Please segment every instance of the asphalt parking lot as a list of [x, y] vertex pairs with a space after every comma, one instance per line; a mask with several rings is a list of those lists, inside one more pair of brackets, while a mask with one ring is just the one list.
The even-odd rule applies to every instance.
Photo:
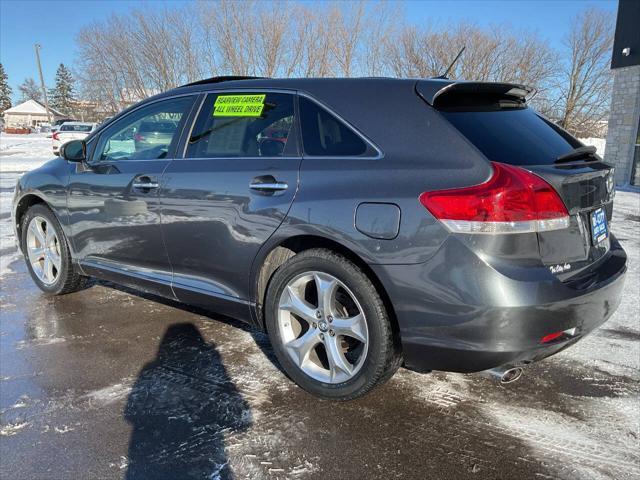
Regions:
[[638, 310], [640, 243], [640, 195], [620, 192], [613, 226], [631, 258], [623, 306], [606, 325], [571, 349], [528, 368], [520, 381], [504, 387], [483, 376], [437, 373], [422, 375], [401, 369], [392, 380], [365, 398], [344, 404], [320, 401], [295, 386], [277, 367], [265, 335], [232, 320], [98, 281], [82, 292], [55, 298], [45, 296], [36, 288], [20, 260], [0, 280], [0, 479], [125, 478], [129, 479], [230, 478], [242, 479], [329, 478], [405, 479], [446, 478], [604, 478], [621, 479], [640, 478], [639, 422], [640, 414], [640, 328]]

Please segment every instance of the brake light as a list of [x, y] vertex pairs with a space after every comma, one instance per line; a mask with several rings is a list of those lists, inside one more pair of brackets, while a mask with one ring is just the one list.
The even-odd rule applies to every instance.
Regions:
[[145, 139], [145, 137], [144, 136], [140, 134], [136, 134], [134, 137], [135, 141], [144, 141]]
[[55, 132], [52, 136], [52, 137], [54, 140], [58, 140], [58, 141], [60, 140], [58, 134], [59, 136], [58, 132]]
[[492, 161], [494, 173], [487, 182], [476, 186], [427, 192], [422, 193], [419, 198], [420, 202], [451, 231], [461, 233], [491, 234], [496, 233], [525, 233], [546, 231], [567, 228], [569, 224], [569, 214], [562, 200], [554, 189], [546, 181], [534, 174], [521, 168]]

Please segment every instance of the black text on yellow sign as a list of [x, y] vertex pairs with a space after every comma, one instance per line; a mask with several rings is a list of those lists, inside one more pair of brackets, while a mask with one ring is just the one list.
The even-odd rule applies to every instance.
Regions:
[[264, 108], [264, 101], [267, 94], [253, 94], [249, 95], [221, 95], [217, 97], [214, 106], [213, 117], [260, 117]]

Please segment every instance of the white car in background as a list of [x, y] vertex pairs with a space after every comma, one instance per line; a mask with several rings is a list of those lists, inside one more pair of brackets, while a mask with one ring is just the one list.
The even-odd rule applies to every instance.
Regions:
[[54, 155], [59, 155], [60, 146], [72, 140], [83, 139], [87, 137], [96, 127], [97, 123], [81, 122], [65, 122], [60, 126], [59, 130], [52, 135], [53, 151]]

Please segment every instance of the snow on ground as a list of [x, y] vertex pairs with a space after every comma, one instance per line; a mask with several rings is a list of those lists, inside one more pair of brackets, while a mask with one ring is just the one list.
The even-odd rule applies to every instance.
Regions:
[[36, 168], [54, 157], [52, 150], [52, 142], [51, 138], [47, 138], [47, 134], [35, 134], [23, 135], [5, 134], [3, 131], [0, 135], [0, 172], [17, 173], [21, 173]]
[[[389, 384], [358, 402], [340, 405], [319, 402], [309, 409], [309, 398], [291, 385], [265, 357], [266, 336], [210, 321], [198, 325], [204, 335], [211, 336], [232, 381], [225, 383], [199, 379], [197, 369], [185, 368], [186, 373], [151, 363], [160, 383], [173, 391], [188, 387], [182, 397], [176, 397], [176, 412], [191, 414], [194, 392], [201, 391], [200, 401], [223, 410], [227, 404], [209, 392], [223, 385], [236, 385], [251, 411], [253, 427], [231, 410], [219, 418], [231, 417], [242, 428], [225, 433], [227, 460], [241, 478], [284, 478], [274, 461], [291, 462], [290, 479], [299, 476], [294, 472], [328, 471], [343, 452], [322, 450], [340, 438], [312, 423], [334, 416], [336, 425], [358, 423], [352, 434], [354, 448], [341, 444], [346, 457], [362, 455], [379, 468], [391, 468], [389, 444], [402, 445], [407, 465], [430, 467], [427, 462], [413, 460], [425, 451], [439, 461], [469, 464], [469, 472], [484, 478], [508, 478], [509, 467], [516, 472], [547, 472], [552, 478], [640, 478], [638, 462], [640, 355], [640, 193], [617, 192], [611, 227], [629, 255], [626, 283], [621, 306], [608, 322], [577, 344], [546, 361], [529, 366], [521, 381], [502, 388], [479, 376], [436, 372], [427, 376], [401, 369]], [[60, 358], [43, 353], [47, 382], [64, 381], [68, 363], [84, 366], [107, 352], [109, 360], [95, 363], [110, 366], [103, 371], [98, 370], [96, 383], [74, 402], [104, 411], [112, 408], [117, 422], [121, 420], [123, 404], [131, 397], [132, 383], [140, 359], [134, 357], [130, 371], [111, 368], [113, 362], [127, 362], [127, 355], [112, 356], [128, 345], [126, 337], [135, 325], [122, 320], [132, 315], [147, 318], [135, 341], [157, 342], [163, 322], [194, 321], [195, 315], [117, 290], [97, 286], [62, 301], [41, 302], [36, 289], [17, 260], [10, 218], [12, 190], [20, 175], [52, 158], [50, 140], [43, 135], [0, 135], [0, 284], [9, 301], [1, 306], [15, 313], [5, 316], [5, 330], [12, 318], [29, 323], [27, 330], [36, 338], [16, 341], [6, 360], [28, 355], [29, 362], [35, 361], [37, 349], [59, 352]], [[69, 407], [54, 398], [53, 418], [35, 414], [27, 418], [46, 434], [56, 421], [53, 431], [75, 437], [74, 449], [80, 448], [92, 435], [66, 417]], [[26, 436], [25, 445], [47, 445], [47, 438], [27, 437], [36, 428], [14, 412], [24, 411], [14, 401], [0, 432], [4, 442]], [[194, 445], [206, 437], [200, 429], [182, 433], [188, 441], [184, 451], [193, 457]], [[26, 373], [4, 362], [6, 381]], [[113, 468], [126, 469], [129, 459], [118, 449]], [[87, 325], [91, 332], [83, 337], [73, 328], [73, 317], [83, 317], [76, 327]], [[88, 415], [98, 417], [95, 426], [101, 432], [109, 422], [89, 408]], [[9, 277], [23, 283], [16, 286], [1, 277], [11, 268], [19, 271]], [[378, 478], [393, 478], [406, 471], [404, 463], [392, 474], [379, 473]], [[15, 380], [16, 393], [23, 394], [21, 380]], [[357, 447], [362, 438], [367, 439], [366, 449]], [[87, 379], [85, 374], [73, 375], [79, 382]], [[0, 336], [8, 344], [10, 335], [3, 331]], [[157, 336], [151, 338], [146, 330], [155, 328]], [[297, 454], [309, 445], [306, 458]], [[414, 476], [429, 477], [433, 474], [416, 472]], [[95, 350], [90, 342], [97, 334]], [[227, 465], [221, 462], [214, 474]], [[371, 449], [374, 459], [365, 456]], [[257, 475], [263, 466], [268, 472]], [[237, 391], [229, 401], [239, 398]], [[140, 419], [147, 418], [143, 408]]]
[[14, 242], [14, 235], [11, 220], [11, 207], [15, 184], [24, 172], [38, 167], [54, 157], [52, 151], [52, 140], [43, 134], [15, 135], [2, 132], [0, 136], [0, 277], [10, 271], [10, 264], [20, 257]]

